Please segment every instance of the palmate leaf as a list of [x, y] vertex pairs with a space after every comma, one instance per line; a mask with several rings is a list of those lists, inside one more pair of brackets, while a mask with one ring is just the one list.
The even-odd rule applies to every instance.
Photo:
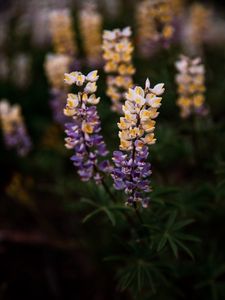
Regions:
[[163, 282], [166, 286], [168, 283], [164, 276], [161, 272], [161, 270], [158, 265], [154, 265], [154, 262], [149, 262], [141, 259], [137, 259], [133, 261], [128, 263], [127, 267], [126, 267], [119, 271], [118, 275], [119, 281], [118, 285], [118, 289], [122, 291], [127, 290], [125, 289], [130, 288], [135, 295], [138, 295], [142, 291], [146, 289], [152, 294], [156, 294], [156, 288], [159, 282]]
[[168, 221], [166, 225], [166, 230], [169, 230], [174, 223], [177, 216], [177, 212], [175, 211], [173, 211], [170, 215]]
[[185, 245], [179, 240], [178, 239], [174, 239], [174, 242], [181, 248], [194, 260], [194, 257], [192, 253], [189, 248]]
[[166, 223], [163, 231], [162, 228], [158, 229], [158, 234], [155, 235], [155, 239], [158, 240], [157, 246], [156, 249], [158, 253], [168, 246], [171, 250], [177, 259], [178, 255], [179, 249], [185, 252], [193, 259], [193, 255], [189, 248], [185, 245], [183, 241], [186, 241], [199, 242], [200, 240], [194, 236], [193, 236], [189, 234], [183, 233], [183, 229], [187, 226], [194, 222], [194, 220], [193, 219], [189, 219], [180, 221], [176, 221], [178, 215], [176, 211], [172, 211], [174, 212], [171, 212]]
[[168, 241], [173, 252], [175, 257], [177, 258], [178, 256], [178, 248], [174, 240], [169, 236], [168, 237]]
[[105, 213], [105, 214], [108, 218], [114, 227], [116, 225], [116, 221], [114, 216], [107, 207], [103, 206], [101, 206], [99, 207], [87, 215], [85, 217], [82, 222], [85, 223], [93, 217], [98, 214], [102, 212]]
[[82, 222], [85, 223], [94, 216], [99, 213], [100, 213], [101, 209], [99, 208], [95, 210], [90, 213], [84, 217]]
[[135, 271], [131, 272], [128, 272], [122, 276], [121, 277], [121, 278], [118, 285], [119, 290], [123, 291], [127, 289], [131, 284], [135, 277]]
[[115, 214], [117, 212], [131, 211], [131, 208], [123, 205], [107, 202], [108, 205], [102, 204], [103, 203], [98, 203], [86, 198], [84, 198], [80, 201], [82, 202], [89, 205], [90, 206], [96, 208], [96, 209], [84, 217], [83, 222], [84, 224], [95, 216], [100, 213], [104, 213], [108, 218], [114, 227], [116, 225], [116, 221]]

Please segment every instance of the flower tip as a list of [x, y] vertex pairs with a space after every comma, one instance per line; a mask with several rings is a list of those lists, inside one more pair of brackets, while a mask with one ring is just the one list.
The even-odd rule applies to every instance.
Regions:
[[157, 95], [157, 96], [163, 94], [165, 90], [164, 85], [164, 83], [160, 83], [156, 85], [155, 85], [153, 89], [151, 89], [151, 92]]
[[149, 89], [150, 87], [150, 82], [149, 78], [147, 78], [145, 84], [145, 89]]
[[86, 77], [86, 80], [92, 82], [97, 81], [99, 77], [97, 74], [98, 74], [98, 70], [94, 70], [94, 71], [89, 72]]

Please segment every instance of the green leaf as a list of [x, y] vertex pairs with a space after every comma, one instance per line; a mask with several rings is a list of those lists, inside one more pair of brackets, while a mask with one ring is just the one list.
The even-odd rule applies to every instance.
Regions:
[[138, 263], [137, 276], [138, 290], [140, 291], [142, 287], [142, 268], [141, 263]]
[[147, 277], [151, 287], [153, 293], [155, 294], [156, 293], [156, 289], [151, 275], [148, 269], [146, 268], [144, 268], [144, 273], [145, 271], [146, 277]]
[[157, 252], [161, 251], [165, 246], [165, 245], [167, 241], [167, 235], [164, 234], [161, 239], [157, 247]]
[[201, 240], [199, 238], [192, 235], [180, 233], [178, 233], [177, 232], [176, 237], [182, 240], [197, 242], [201, 242]]
[[104, 207], [102, 209], [108, 217], [114, 227], [116, 224], [116, 223], [115, 219], [113, 215], [108, 208]]
[[194, 260], [194, 257], [192, 253], [189, 249], [189, 248], [186, 247], [182, 242], [177, 239], [174, 239], [174, 240], [180, 247], [181, 248]]
[[173, 211], [170, 215], [166, 225], [167, 230], [170, 229], [173, 224], [174, 223], [177, 216], [177, 211]]
[[173, 240], [169, 235], [168, 237], [168, 241], [173, 252], [175, 257], [177, 258], [178, 256], [178, 250], [177, 246]]
[[190, 220], [186, 220], [178, 222], [173, 226], [173, 230], [178, 230], [194, 222], [194, 220], [192, 219], [188, 219]]
[[135, 276], [135, 272], [129, 272], [124, 275], [123, 276], [120, 280], [119, 287], [121, 291], [122, 291], [126, 290], [133, 280]]
[[98, 204], [97, 204], [93, 201], [89, 199], [85, 198], [82, 198], [81, 201], [83, 203], [90, 204], [91, 206], [98, 207]]
[[94, 216], [100, 212], [101, 210], [101, 208], [99, 208], [95, 210], [89, 214], [83, 219], [82, 223], [85, 223], [89, 220]]

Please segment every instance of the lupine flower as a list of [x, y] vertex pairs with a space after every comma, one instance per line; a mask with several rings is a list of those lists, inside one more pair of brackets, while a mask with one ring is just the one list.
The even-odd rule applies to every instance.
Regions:
[[23, 156], [27, 155], [31, 148], [31, 141], [27, 133], [27, 132], [21, 112], [21, 109], [19, 105], [13, 105], [11, 106], [8, 101], [4, 100], [3, 99], [0, 103], [0, 119], [2, 127], [4, 138], [5, 143], [8, 148], [15, 148], [18, 154], [18, 155]]
[[127, 27], [122, 30], [118, 29], [111, 31], [105, 30], [103, 36], [103, 50], [104, 52], [103, 57], [106, 62], [104, 68], [105, 72], [108, 74], [107, 79], [107, 95], [111, 98], [112, 104], [112, 110], [122, 113], [122, 101], [124, 98], [124, 93], [133, 85], [133, 81], [132, 76], [135, 72], [132, 62], [132, 57], [133, 47], [131, 41], [130, 42], [131, 31], [129, 27]]
[[189, 52], [195, 55], [197, 55], [201, 54], [202, 50], [202, 46], [205, 41], [206, 41], [208, 34], [213, 26], [212, 16], [212, 12], [210, 9], [199, 3], [194, 3], [190, 8], [189, 16], [187, 22], [187, 23], [184, 34], [184, 41], [185, 49], [187, 48]]
[[176, 62], [176, 68], [178, 72], [176, 77], [176, 81], [178, 86], [178, 92], [179, 98], [178, 96], [177, 104], [180, 108], [181, 117], [186, 118], [190, 116], [191, 114], [204, 115], [208, 112], [205, 106], [205, 98], [204, 94], [205, 90], [205, 70], [204, 66], [201, 62], [201, 58], [197, 58], [193, 59], [185, 56], [181, 56], [180, 60]]
[[[101, 60], [101, 41], [102, 21], [102, 17], [100, 13], [98, 13], [94, 5], [90, 3], [86, 3], [86, 4], [79, 14], [79, 22], [82, 39], [83, 44], [88, 64], [91, 66], [95, 66], [100, 64]], [[91, 29], [91, 33], [90, 35], [90, 31]]]
[[170, 0], [170, 4], [172, 8], [173, 13], [175, 17], [179, 16], [183, 14], [184, 6], [184, 2], [186, 1], [182, 0]]
[[171, 40], [174, 34], [174, 30], [173, 21], [175, 14], [178, 10], [173, 10], [173, 6], [171, 2], [175, 0], [154, 1], [150, 0], [146, 0], [137, 4], [136, 14], [137, 30], [137, 35], [139, 51], [145, 56], [149, 56], [162, 44], [166, 46]]
[[66, 124], [66, 148], [74, 150], [74, 154], [71, 158], [75, 167], [78, 169], [78, 173], [83, 181], [87, 181], [93, 178], [97, 183], [101, 183], [102, 177], [105, 172], [109, 172], [110, 168], [108, 161], [103, 159], [108, 153], [102, 136], [100, 132], [101, 130], [100, 122], [96, 107], [100, 100], [101, 99], [94, 94], [97, 88], [96, 82], [98, 79], [97, 71], [92, 71], [86, 76], [80, 72], [74, 72], [65, 74], [65, 82], [69, 85], [74, 85], [81, 88], [77, 94], [71, 93], [68, 94], [66, 106], [64, 110], [64, 114], [72, 119], [71, 122]]
[[50, 104], [53, 113], [53, 117], [56, 122], [60, 124], [64, 124], [66, 120], [66, 118], [63, 113], [63, 109], [65, 105], [65, 100], [67, 92], [67, 88], [64, 83], [63, 80], [64, 74], [69, 71], [69, 69], [71, 61], [71, 57], [67, 55], [57, 54], [48, 54], [46, 57], [44, 66], [45, 68], [46, 75], [51, 86], [50, 91], [50, 98], [51, 96]]
[[62, 89], [64, 86], [63, 80], [64, 74], [68, 72], [70, 67], [71, 59], [68, 55], [56, 54], [48, 54], [45, 59], [45, 61], [44, 66], [47, 78], [52, 87], [56, 89]]
[[145, 90], [138, 86], [134, 88], [130, 88], [126, 96], [126, 101], [123, 107], [124, 117], [121, 117], [118, 126], [120, 130], [119, 132], [120, 144], [120, 151], [115, 151], [113, 155], [113, 159], [115, 166], [112, 175], [115, 188], [119, 190], [124, 190], [128, 197], [127, 204], [135, 206], [140, 201], [143, 207], [147, 207], [149, 199], [146, 195], [150, 190], [150, 186], [148, 177], [151, 173], [151, 168], [150, 164], [147, 160], [148, 156], [148, 145], [154, 144], [156, 140], [154, 134], [155, 124], [155, 120], [158, 115], [158, 109], [161, 105], [161, 96], [164, 91], [164, 84], [160, 83], [152, 88], [150, 86], [150, 82], [147, 78], [145, 86]]
[[65, 54], [73, 56], [75, 55], [77, 51], [77, 47], [75, 41], [75, 33], [73, 29], [72, 20], [72, 18], [69, 10], [67, 9], [59, 9], [51, 12], [49, 17], [50, 21], [50, 30], [52, 38], [54, 48], [55, 52], [61, 54]]
[[[12, 68], [14, 71], [12, 75], [14, 75], [12, 77], [14, 84], [21, 88], [27, 87], [29, 85], [31, 78], [31, 58], [28, 54], [24, 53], [18, 53], [13, 59], [13, 63]], [[20, 74], [19, 76], [17, 75]]]
[[22, 204], [30, 207], [34, 205], [34, 204], [32, 201], [30, 194], [30, 188], [32, 188], [34, 184], [34, 182], [32, 178], [30, 177], [24, 177], [20, 174], [19, 173], [15, 173], [12, 177], [10, 182], [6, 188], [6, 194], [10, 197]]

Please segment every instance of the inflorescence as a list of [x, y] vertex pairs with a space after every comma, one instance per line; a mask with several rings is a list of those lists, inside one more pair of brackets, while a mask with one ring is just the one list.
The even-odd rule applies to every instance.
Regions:
[[199, 3], [195, 3], [191, 6], [187, 22], [187, 25], [185, 29], [185, 46], [188, 50], [190, 52], [194, 55], [200, 55], [202, 52], [202, 48], [203, 44], [206, 40], [208, 35], [208, 31], [212, 28], [214, 23], [212, 20], [212, 12], [210, 9]]
[[0, 103], [0, 119], [2, 127], [5, 144], [9, 149], [16, 149], [18, 155], [22, 156], [26, 156], [31, 149], [32, 144], [29, 136], [28, 135], [24, 122], [23, 117], [21, 113], [21, 109], [19, 105], [10, 105], [8, 101], [3, 99]]
[[64, 114], [72, 119], [72, 122], [66, 124], [66, 148], [74, 150], [74, 154], [71, 159], [78, 170], [78, 173], [83, 181], [87, 181], [93, 178], [97, 183], [101, 183], [104, 173], [108, 173], [110, 170], [110, 166], [108, 160], [104, 159], [108, 152], [102, 136], [100, 132], [101, 130], [100, 122], [96, 107], [100, 100], [95, 94], [97, 87], [96, 83], [98, 79], [97, 71], [92, 71], [86, 76], [80, 72], [65, 73], [65, 82], [69, 85], [74, 85], [82, 89], [77, 94], [69, 93], [66, 106], [64, 110]]
[[107, 79], [107, 94], [110, 98], [112, 102], [112, 110], [122, 114], [122, 102], [124, 98], [124, 94], [133, 84], [133, 80], [132, 76], [135, 72], [135, 69], [132, 63], [132, 59], [133, 47], [130, 39], [131, 31], [129, 27], [127, 27], [122, 30], [118, 29], [111, 31], [105, 30], [103, 36], [103, 57], [106, 62], [104, 68], [105, 72], [108, 74]]
[[66, 54], [72, 56], [76, 55], [77, 50], [77, 46], [75, 42], [75, 33], [73, 29], [72, 18], [69, 10], [67, 9], [59, 9], [51, 12], [49, 16], [49, 20], [50, 30], [52, 38], [54, 49], [55, 52], [61, 54]]
[[52, 109], [53, 115], [54, 120], [58, 123], [60, 124], [64, 124], [66, 119], [63, 113], [63, 109], [65, 104], [65, 98], [68, 90], [63, 81], [64, 75], [65, 73], [69, 72], [70, 65], [71, 63], [71, 59], [68, 55], [60, 54], [48, 54], [46, 57], [44, 66], [46, 75], [51, 86], [50, 93], [51, 98], [50, 103]]
[[149, 200], [149, 198], [144, 194], [150, 191], [149, 181], [148, 178], [151, 173], [151, 166], [147, 159], [149, 154], [148, 149], [148, 145], [154, 144], [156, 140], [154, 136], [155, 120], [158, 115], [158, 109], [161, 105], [161, 96], [164, 91], [164, 84], [158, 84], [152, 88], [150, 86], [150, 82], [147, 78], [144, 91], [141, 87], [130, 88], [126, 96], [126, 101], [123, 109], [124, 117], [121, 117], [118, 126], [120, 130], [119, 132], [120, 144], [120, 151], [115, 151], [113, 155], [113, 159], [115, 166], [112, 175], [114, 182], [114, 187], [119, 190], [124, 190], [128, 197], [127, 203], [136, 207], [137, 203], [140, 201], [143, 207], [147, 207]]
[[173, 37], [174, 33], [174, 24], [173, 24], [175, 13], [177, 13], [177, 8], [178, 4], [176, 4], [176, 11], [173, 10], [172, 0], [162, 0], [158, 1], [152, 0], [145, 0], [137, 4], [136, 17], [138, 35], [137, 33], [139, 51], [145, 56], [149, 56], [155, 51], [158, 46], [162, 43], [167, 46]]
[[[83, 43], [84, 50], [86, 55], [87, 63], [91, 66], [96, 66], [100, 65], [101, 61], [101, 45], [102, 39], [101, 35], [102, 27], [102, 17], [101, 15], [93, 4], [88, 2], [79, 13], [79, 22], [81, 35]], [[90, 32], [91, 29], [91, 34]]]
[[176, 77], [176, 81], [178, 86], [178, 92], [179, 96], [176, 104], [180, 107], [180, 111], [181, 117], [186, 118], [193, 114], [202, 115], [200, 116], [206, 115], [208, 111], [205, 105], [205, 98], [204, 94], [205, 90], [205, 70], [204, 66], [201, 62], [201, 58], [192, 59], [188, 57], [182, 55], [179, 61], [177, 61], [175, 65], [178, 72], [179, 72]]

